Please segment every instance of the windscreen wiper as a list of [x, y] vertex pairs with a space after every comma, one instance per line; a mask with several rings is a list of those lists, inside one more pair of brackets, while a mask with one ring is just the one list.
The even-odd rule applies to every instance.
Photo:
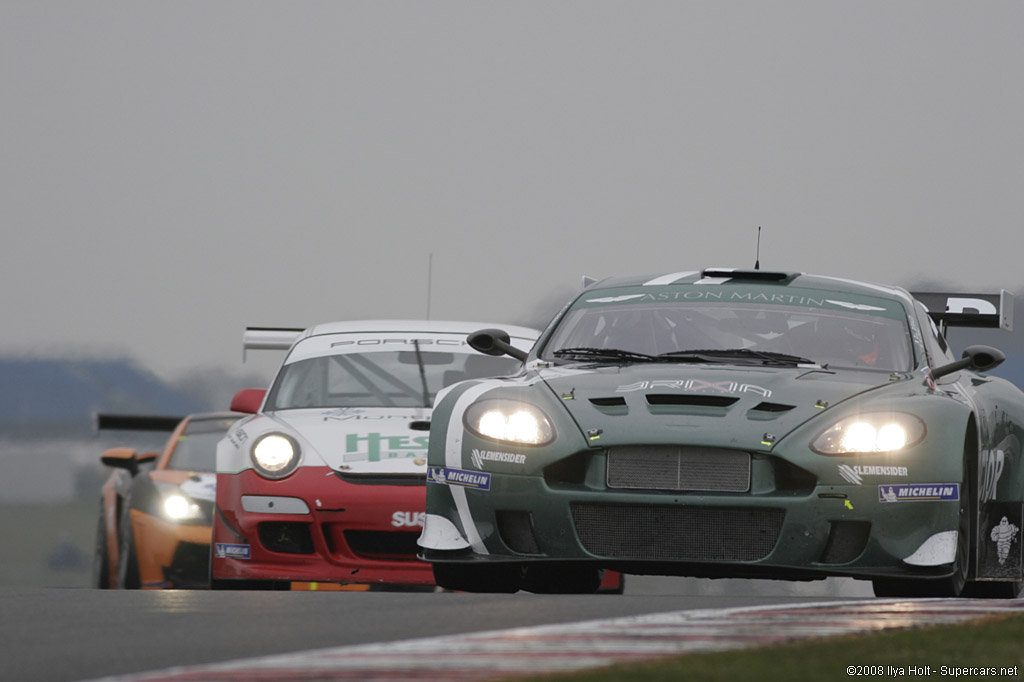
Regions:
[[751, 349], [708, 349], [677, 351], [656, 355], [657, 360], [672, 362], [681, 361], [708, 362], [724, 362], [730, 360], [746, 360], [766, 365], [787, 366], [793, 366], [801, 364], [818, 364], [812, 360], [794, 355], [769, 351], [759, 351]]
[[431, 407], [430, 399], [431, 401], [425, 370], [425, 365], [418, 340], [414, 339], [413, 342], [421, 381], [422, 391], [423, 407]]
[[574, 347], [572, 348], [564, 348], [553, 351], [553, 355], [558, 358], [573, 358], [587, 360], [603, 360], [623, 362], [659, 362], [659, 357], [641, 353], [611, 348]]

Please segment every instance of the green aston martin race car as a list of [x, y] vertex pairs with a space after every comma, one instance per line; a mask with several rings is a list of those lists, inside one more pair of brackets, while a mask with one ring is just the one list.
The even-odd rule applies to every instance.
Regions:
[[441, 587], [469, 591], [589, 592], [595, 589], [605, 568], [627, 573], [801, 580], [840, 576], [871, 580], [877, 596], [1016, 596], [1022, 587], [1024, 393], [1005, 380], [984, 374], [1005, 359], [1000, 350], [971, 345], [956, 359], [944, 336], [948, 325], [1012, 328], [1012, 295], [911, 294], [903, 289], [798, 273], [723, 269], [604, 280], [588, 287], [558, 314], [529, 354], [510, 346], [501, 330], [481, 330], [469, 338], [480, 352], [524, 358], [526, 370], [516, 377], [462, 382], [449, 388], [435, 404], [429, 445], [426, 520], [419, 544]]

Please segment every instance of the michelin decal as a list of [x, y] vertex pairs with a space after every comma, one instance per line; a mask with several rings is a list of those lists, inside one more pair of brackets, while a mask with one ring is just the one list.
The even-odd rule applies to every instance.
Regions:
[[431, 482], [443, 485], [452, 485], [481, 490], [490, 490], [491, 474], [445, 467], [430, 467], [428, 478]]

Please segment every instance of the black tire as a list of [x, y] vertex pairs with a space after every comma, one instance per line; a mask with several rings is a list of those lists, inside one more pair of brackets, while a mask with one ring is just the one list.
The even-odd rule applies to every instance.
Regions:
[[519, 590], [522, 580], [522, 569], [518, 564], [486, 564], [435, 563], [433, 567], [435, 582], [443, 589], [453, 591], [488, 593], [514, 593]]
[[961, 595], [965, 597], [989, 599], [1016, 599], [1024, 589], [1024, 582], [1016, 581], [982, 581], [978, 582], [972, 582], [967, 585]]
[[222, 579], [216, 580], [211, 580], [210, 589], [215, 590], [243, 590], [258, 591], [281, 590], [290, 590], [290, 583], [286, 581], [252, 580], [240, 580], [230, 579], [226, 580]]
[[120, 529], [121, 537], [118, 560], [118, 589], [139, 589], [140, 585], [138, 562], [132, 526], [129, 512], [126, 508]]
[[535, 564], [527, 567], [524, 572], [522, 584], [522, 589], [531, 592], [541, 594], [592, 594], [597, 592], [600, 587], [604, 573], [603, 569], [569, 564]]
[[91, 584], [94, 589], [111, 589], [109, 569], [110, 565], [108, 552], [105, 519], [102, 501], [97, 528], [92, 568]]

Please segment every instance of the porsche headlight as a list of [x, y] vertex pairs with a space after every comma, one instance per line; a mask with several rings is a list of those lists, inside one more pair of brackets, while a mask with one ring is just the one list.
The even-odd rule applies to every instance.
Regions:
[[201, 518], [203, 516], [201, 508], [190, 498], [180, 493], [174, 493], [164, 497], [161, 506], [161, 510], [166, 518], [172, 521], [182, 521]]
[[539, 408], [524, 402], [508, 400], [483, 400], [472, 405], [466, 412], [465, 425], [476, 435], [499, 441], [527, 445], [544, 445], [554, 440], [554, 429], [549, 419]]
[[276, 479], [284, 478], [294, 472], [298, 465], [300, 458], [300, 449], [296, 440], [290, 436], [280, 433], [269, 433], [258, 438], [254, 443], [250, 451], [251, 459], [255, 468], [259, 474], [267, 478]]
[[924, 423], [917, 417], [908, 413], [892, 412], [877, 412], [862, 414], [842, 419], [816, 437], [811, 445], [811, 449], [819, 454], [832, 455], [897, 452], [918, 443], [924, 438], [926, 431]]

